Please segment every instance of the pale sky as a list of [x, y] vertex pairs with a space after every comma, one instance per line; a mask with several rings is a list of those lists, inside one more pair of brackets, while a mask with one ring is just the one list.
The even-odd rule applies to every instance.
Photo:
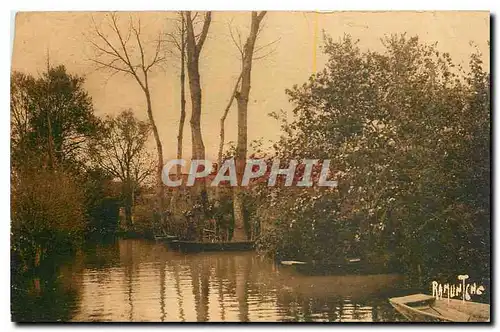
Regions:
[[[279, 123], [266, 115], [271, 112], [283, 110], [290, 112], [293, 108], [285, 93], [285, 89], [305, 82], [314, 71], [322, 69], [326, 59], [321, 50], [323, 29], [336, 40], [347, 33], [360, 40], [359, 44], [362, 49], [381, 50], [380, 38], [389, 34], [406, 32], [409, 36], [418, 35], [423, 42], [436, 43], [440, 52], [449, 52], [455, 61], [467, 65], [469, 56], [473, 49], [469, 42], [474, 42], [482, 53], [485, 63], [489, 68], [489, 52], [490, 18], [488, 12], [335, 12], [331, 13], [269, 12], [265, 19], [265, 27], [260, 37], [259, 46], [278, 39], [271, 55], [254, 63], [252, 75], [252, 87], [249, 104], [248, 127], [249, 142], [262, 137], [265, 141], [277, 139], [280, 132]], [[45, 71], [48, 52], [51, 65], [64, 64], [70, 72], [86, 76], [86, 88], [93, 100], [97, 115], [114, 114], [130, 107], [140, 119], [147, 120], [145, 98], [137, 83], [130, 77], [120, 74], [111, 77], [109, 72], [96, 71], [95, 66], [89, 59], [93, 54], [87, 35], [91, 32], [92, 16], [97, 23], [104, 19], [104, 12], [31, 12], [17, 14], [12, 60], [12, 69], [35, 74]], [[226, 12], [214, 12], [209, 34], [201, 55], [200, 66], [203, 93], [202, 130], [207, 158], [215, 161], [219, 142], [219, 121], [239, 72], [238, 52], [231, 40], [228, 27], [229, 22], [240, 29], [245, 39], [250, 23], [250, 13]], [[163, 145], [165, 159], [175, 159], [180, 108], [178, 60], [170, 59], [163, 69], [156, 71], [151, 78], [151, 87], [154, 115]], [[119, 13], [120, 22], [126, 23], [130, 15], [135, 19], [140, 18], [143, 28], [143, 34], [153, 40], [161, 31], [171, 31], [173, 12]], [[190, 99], [187, 93], [187, 115], [184, 131], [184, 158], [191, 158], [190, 110]], [[235, 102], [226, 121], [226, 142], [236, 140], [237, 122]]]

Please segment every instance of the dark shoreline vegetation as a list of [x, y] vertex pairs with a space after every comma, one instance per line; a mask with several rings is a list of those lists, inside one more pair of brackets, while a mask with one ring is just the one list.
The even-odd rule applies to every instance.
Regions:
[[[11, 75], [11, 262], [13, 293], [28, 291], [23, 275], [54, 274], [62, 257], [75, 255], [85, 243], [99, 241], [104, 237], [152, 237], [156, 234], [171, 234], [185, 240], [208, 239], [202, 229], [213, 228], [218, 240], [235, 240], [234, 199], [241, 200], [247, 238], [255, 241], [258, 252], [276, 259], [313, 262], [320, 267], [355, 258], [405, 274], [411, 286], [426, 287], [433, 280], [455, 282], [457, 275], [466, 273], [489, 290], [490, 262], [490, 73], [484, 69], [480, 54], [472, 52], [467, 72], [434, 45], [424, 45], [415, 37], [396, 35], [383, 39], [385, 50], [381, 52], [362, 51], [348, 35], [337, 42], [325, 35], [324, 51], [329, 59], [325, 68], [311, 76], [307, 82], [285, 91], [294, 107], [292, 120], [277, 112], [271, 116], [282, 123], [282, 136], [270, 151], [262, 150], [258, 141], [250, 143], [249, 158], [281, 159], [330, 159], [339, 188], [268, 186], [258, 182], [236, 194], [229, 188], [164, 188], [163, 207], [159, 213], [155, 180], [156, 164], [145, 148], [152, 131], [149, 123], [138, 120], [130, 109], [114, 117], [95, 117], [91, 98], [83, 88], [84, 78], [68, 73], [64, 66], [50, 67], [38, 77], [16, 72]], [[224, 151], [223, 159], [238, 156], [238, 148], [233, 146]]]

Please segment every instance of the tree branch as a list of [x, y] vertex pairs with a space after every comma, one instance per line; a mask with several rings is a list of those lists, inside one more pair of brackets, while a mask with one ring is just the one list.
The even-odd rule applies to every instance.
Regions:
[[196, 45], [196, 51], [198, 55], [200, 52], [206, 39], [208, 33], [209, 27], [211, 23], [211, 11], [208, 11], [205, 15], [202, 31]]

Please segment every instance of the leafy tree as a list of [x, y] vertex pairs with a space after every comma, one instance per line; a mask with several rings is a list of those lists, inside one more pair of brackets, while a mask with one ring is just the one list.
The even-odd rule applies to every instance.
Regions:
[[11, 172], [11, 244], [14, 267], [23, 267], [27, 268], [37, 266], [47, 257], [55, 252], [68, 250], [81, 238], [86, 227], [86, 219], [83, 193], [80, 189], [81, 183], [78, 175], [83, 165], [83, 148], [89, 137], [95, 133], [97, 121], [93, 113], [93, 108], [91, 99], [83, 88], [84, 78], [67, 73], [64, 66], [48, 67], [46, 71], [36, 78], [31, 75], [15, 72], [11, 76], [11, 153], [12, 157]]
[[64, 163], [66, 166], [77, 161], [81, 153], [85, 140], [95, 132], [97, 122], [93, 112], [92, 100], [83, 87], [84, 77], [67, 73], [64, 65], [56, 67], [50, 67], [38, 78], [18, 72], [14, 72], [11, 77], [11, 129], [13, 160], [14, 166], [19, 166], [29, 156], [41, 156], [46, 164]]
[[[476, 271], [480, 275], [487, 275], [489, 258], [489, 118], [489, 75], [483, 71], [479, 54], [472, 54], [469, 73], [454, 64], [448, 53], [440, 53], [434, 45], [424, 45], [415, 37], [392, 35], [381, 40], [386, 49], [382, 52], [361, 51], [354, 40], [347, 36], [337, 42], [326, 36], [324, 49], [329, 58], [325, 68], [312, 76], [305, 84], [286, 91], [295, 105], [293, 121], [283, 123], [284, 134], [275, 147], [281, 159], [306, 158], [331, 159], [339, 186], [336, 190], [318, 188], [279, 190], [261, 214], [268, 228], [272, 227], [274, 235], [266, 235], [261, 242], [267, 248], [295, 251], [310, 259], [335, 261], [349, 255], [361, 253], [369, 259], [382, 259], [387, 264], [394, 259], [410, 272], [418, 272], [424, 278], [437, 271]], [[281, 233], [271, 246], [267, 236], [275, 237]], [[321, 213], [314, 217], [319, 205]]]
[[134, 195], [137, 191], [140, 185], [144, 183], [150, 175], [154, 174], [155, 169], [150, 156], [147, 152], [146, 144], [151, 134], [151, 126], [147, 123], [139, 120], [135, 118], [131, 110], [125, 110], [115, 117], [109, 116], [103, 121], [100, 134], [91, 141], [89, 145], [89, 156], [96, 166], [102, 169], [112, 177], [121, 181], [126, 223], [128, 227], [132, 226], [132, 211], [134, 199]]

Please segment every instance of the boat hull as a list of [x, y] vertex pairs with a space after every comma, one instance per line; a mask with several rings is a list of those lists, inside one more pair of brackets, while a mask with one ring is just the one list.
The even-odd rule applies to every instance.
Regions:
[[172, 241], [169, 243], [169, 247], [175, 250], [178, 250], [182, 252], [196, 252], [219, 251], [249, 251], [254, 250], [254, 241], [236, 242], [210, 242], [188, 241]]
[[157, 236], [155, 235], [154, 237], [155, 241], [160, 242], [164, 242], [168, 243], [179, 239], [177, 238], [179, 237], [170, 235], [161, 236]]
[[363, 262], [356, 262], [354, 263], [343, 263], [323, 265], [308, 263], [291, 265], [291, 268], [304, 275], [316, 276], [327, 275], [356, 275], [379, 274], [389, 274], [398, 272], [398, 270], [394, 268], [384, 266], [380, 264], [376, 264]]
[[413, 310], [404, 305], [403, 305], [396, 303], [390, 302], [393, 307], [407, 319], [410, 321], [415, 322], [450, 322], [449, 320], [442, 318], [426, 315], [420, 312]]
[[390, 304], [400, 313], [412, 322], [490, 322], [490, 306], [487, 304], [465, 301], [454, 299], [443, 299], [438, 300], [429, 295], [421, 294], [416, 294], [403, 297], [389, 299]]

